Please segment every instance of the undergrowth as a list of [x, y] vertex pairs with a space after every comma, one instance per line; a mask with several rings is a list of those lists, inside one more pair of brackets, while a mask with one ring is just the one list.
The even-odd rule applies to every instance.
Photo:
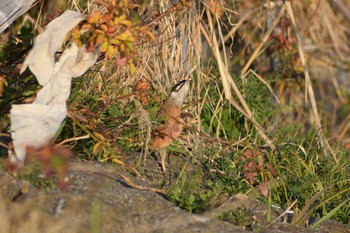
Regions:
[[[293, 201], [298, 200], [298, 205], [292, 209], [296, 212], [294, 219], [295, 223], [299, 223], [303, 216], [297, 215], [303, 211], [310, 216], [321, 217], [330, 212], [344, 200], [349, 198], [350, 183], [349, 176], [349, 168], [350, 162], [346, 151], [337, 151], [340, 159], [338, 165], [329, 157], [323, 157], [321, 147], [318, 143], [316, 129], [310, 129], [305, 132], [302, 125], [279, 122], [272, 131], [277, 148], [273, 151], [257, 144], [261, 142], [254, 133], [245, 134], [254, 131], [250, 125], [237, 111], [224, 106], [221, 114], [210, 125], [211, 117], [211, 104], [220, 102], [215, 98], [215, 88], [211, 88], [211, 100], [206, 105], [201, 116], [204, 128], [210, 133], [219, 132], [218, 136], [230, 138], [235, 141], [248, 136], [246, 140], [235, 148], [223, 148], [219, 150], [215, 147], [209, 148], [203, 147], [200, 153], [204, 156], [201, 162], [204, 169], [194, 175], [188, 174], [181, 174], [169, 192], [170, 199], [186, 210], [194, 212], [200, 212], [219, 204], [218, 195], [232, 195], [243, 192], [254, 193], [259, 192], [260, 199], [268, 205], [275, 204], [287, 208]], [[274, 124], [273, 120], [282, 112], [272, 103], [270, 95], [263, 84], [250, 77], [242, 88], [249, 104], [259, 110], [254, 112], [259, 121], [268, 124]], [[349, 223], [350, 205], [344, 205], [332, 218], [344, 223]], [[270, 202], [267, 196], [262, 195], [261, 185], [267, 185], [271, 198]], [[244, 169], [246, 163], [252, 160], [256, 165], [250, 169]], [[325, 192], [312, 202], [308, 203], [321, 189]], [[244, 156], [248, 150], [253, 155], [249, 159]], [[220, 131], [217, 130], [218, 126], [217, 122], [220, 122]], [[233, 127], [237, 133], [232, 133]], [[220, 94], [216, 93], [218, 99]]]

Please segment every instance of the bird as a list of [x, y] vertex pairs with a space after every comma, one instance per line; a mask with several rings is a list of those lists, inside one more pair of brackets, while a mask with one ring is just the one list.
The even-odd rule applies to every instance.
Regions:
[[165, 160], [167, 155], [166, 148], [169, 145], [181, 135], [184, 125], [181, 120], [181, 116], [182, 106], [187, 96], [189, 89], [189, 80], [182, 80], [173, 86], [170, 93], [167, 98], [162, 105], [160, 110], [157, 116], [164, 114], [166, 119], [165, 124], [158, 127], [153, 131], [153, 139], [148, 147], [151, 149], [158, 149], [159, 151], [161, 162], [162, 171], [166, 172]]

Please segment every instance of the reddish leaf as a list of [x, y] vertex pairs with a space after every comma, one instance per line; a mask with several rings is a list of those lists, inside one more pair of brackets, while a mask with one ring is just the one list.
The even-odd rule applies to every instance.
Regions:
[[268, 186], [268, 182], [266, 182], [264, 183], [259, 185], [259, 189], [262, 195], [266, 197], [268, 196], [269, 191]]
[[117, 61], [117, 65], [119, 66], [123, 66], [126, 65], [127, 61], [127, 58], [126, 57], [122, 57], [122, 59], [119, 55], [116, 60]]
[[276, 177], [277, 176], [277, 172], [276, 171], [271, 165], [267, 164], [265, 166], [267, 167], [270, 172], [271, 172], [272, 176]]
[[262, 156], [260, 155], [258, 155], [258, 163], [260, 167], [263, 167], [264, 165], [264, 161]]
[[257, 173], [255, 172], [251, 172], [253, 173], [247, 173], [245, 176], [245, 177], [249, 182], [252, 186], [255, 182], [255, 178], [257, 175]]

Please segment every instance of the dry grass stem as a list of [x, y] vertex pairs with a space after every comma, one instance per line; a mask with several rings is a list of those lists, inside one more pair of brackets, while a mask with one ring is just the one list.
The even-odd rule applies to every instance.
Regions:
[[243, 25], [244, 22], [247, 21], [252, 14], [252, 13], [256, 12], [256, 10], [252, 10], [248, 12], [241, 18], [240, 19], [232, 28], [223, 38], [223, 42], [226, 43], [230, 38], [234, 37], [235, 32], [236, 32], [241, 25]]
[[285, 211], [267, 225], [266, 228], [268, 228], [272, 225], [277, 221], [281, 219], [281, 217], [282, 217], [287, 214], [298, 201], [299, 200], [295, 200], [294, 202], [285, 209]]
[[[214, 33], [212, 33], [212, 48], [214, 53], [214, 56], [218, 64], [219, 69], [223, 86], [226, 99], [240, 112], [249, 120], [253, 123], [257, 131], [260, 136], [269, 146], [273, 151], [275, 148], [273, 141], [268, 138], [263, 129], [256, 121], [245, 100], [239, 90], [228, 71], [227, 66], [224, 64], [220, 53], [218, 41]], [[233, 100], [231, 92], [231, 86], [241, 103], [243, 107], [243, 109]], [[207, 15], [209, 22], [209, 27], [212, 32], [214, 31], [214, 25], [212, 21], [209, 9], [207, 9]]]
[[243, 68], [241, 72], [241, 75], [244, 76], [253, 62], [259, 54], [261, 50], [264, 45], [268, 40], [271, 34], [280, 20], [283, 15], [284, 15], [286, 8], [285, 4], [283, 4], [278, 15], [273, 22], [271, 27], [269, 29], [265, 34], [261, 42], [257, 47], [246, 64]]
[[338, 160], [336, 156], [336, 155], [330, 146], [326, 138], [325, 138], [321, 123], [321, 121], [318, 112], [317, 106], [313, 89], [310, 77], [308, 70], [308, 67], [306, 62], [305, 55], [301, 42], [300, 34], [298, 28], [297, 28], [291, 4], [289, 1], [286, 1], [286, 5], [288, 14], [291, 20], [292, 26], [294, 30], [296, 39], [297, 39], [297, 45], [301, 62], [303, 66], [305, 78], [306, 83], [305, 81], [306, 89], [307, 91], [305, 95], [309, 95], [310, 100], [316, 126], [320, 143], [325, 155], [329, 154], [330, 153], [335, 161], [336, 163]]
[[60, 146], [66, 144], [66, 143], [76, 141], [90, 138], [90, 135], [87, 135], [83, 136], [77, 137], [66, 139], [62, 141], [56, 145], [54, 146]]

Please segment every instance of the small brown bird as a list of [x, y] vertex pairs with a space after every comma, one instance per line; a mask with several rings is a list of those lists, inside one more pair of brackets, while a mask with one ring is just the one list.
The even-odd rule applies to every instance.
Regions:
[[166, 156], [166, 147], [170, 144], [177, 138], [180, 136], [183, 129], [183, 124], [181, 121], [181, 112], [182, 106], [187, 95], [189, 90], [189, 81], [183, 80], [175, 85], [172, 89], [167, 99], [163, 103], [161, 111], [165, 113], [166, 119], [166, 123], [155, 129], [153, 133], [153, 140], [150, 145], [150, 149], [159, 149], [161, 160], [161, 164], [163, 172], [167, 171], [166, 170], [165, 162]]

